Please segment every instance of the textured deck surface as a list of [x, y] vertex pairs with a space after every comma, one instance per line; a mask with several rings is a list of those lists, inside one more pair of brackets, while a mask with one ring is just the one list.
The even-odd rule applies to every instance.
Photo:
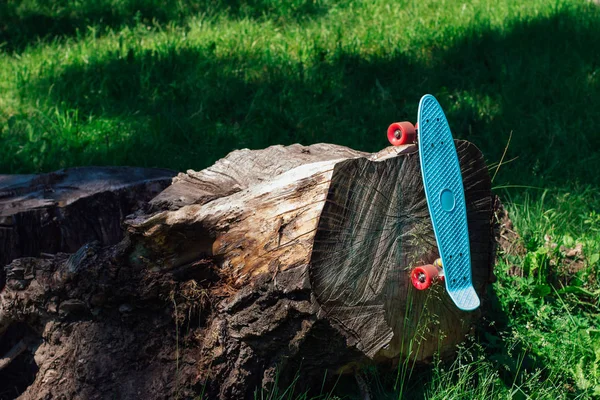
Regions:
[[441, 106], [432, 95], [424, 95], [420, 102], [418, 118], [419, 130], [419, 150], [423, 179], [428, 206], [444, 270], [447, 291], [456, 305], [463, 310], [472, 310], [480, 306], [480, 301], [472, 285], [470, 249], [463, 184], [459, 163], [453, 138]]

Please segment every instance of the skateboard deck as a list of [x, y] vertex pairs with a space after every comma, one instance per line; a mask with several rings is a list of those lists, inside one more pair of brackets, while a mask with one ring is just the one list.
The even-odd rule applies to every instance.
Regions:
[[445, 277], [444, 281], [449, 295], [458, 308], [467, 311], [474, 310], [481, 304], [472, 284], [470, 248], [463, 183], [456, 147], [443, 110], [433, 95], [426, 95], [421, 98], [418, 114], [418, 138], [419, 154], [426, 197]]

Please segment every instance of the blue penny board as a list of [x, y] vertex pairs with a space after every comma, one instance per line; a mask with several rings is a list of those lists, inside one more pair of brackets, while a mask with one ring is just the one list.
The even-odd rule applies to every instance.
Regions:
[[480, 301], [472, 285], [470, 247], [463, 183], [456, 147], [444, 113], [437, 100], [431, 95], [424, 95], [420, 101], [418, 115], [418, 140], [421, 168], [426, 198], [445, 276], [445, 283], [448, 294], [459, 309], [469, 311], [479, 307]]

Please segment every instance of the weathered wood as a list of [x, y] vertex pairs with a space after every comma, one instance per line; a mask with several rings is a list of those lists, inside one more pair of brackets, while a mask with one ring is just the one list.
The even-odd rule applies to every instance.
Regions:
[[[38, 256], [42, 253], [73, 252], [89, 241], [97, 240], [104, 244], [114, 244], [123, 238], [121, 223], [125, 216], [139, 208], [169, 185], [175, 172], [162, 169], [115, 167], [82, 167], [66, 169], [42, 175], [0, 175], [0, 265], [4, 266], [15, 258], [27, 256]], [[0, 289], [4, 281], [0, 278]]]
[[[153, 200], [152, 213], [137, 215], [126, 222], [127, 236], [116, 246], [89, 245], [71, 256], [61, 255], [46, 260], [22, 259], [9, 264], [7, 285], [0, 303], [0, 333], [16, 323], [26, 323], [47, 340], [36, 350], [40, 370], [26, 393], [35, 399], [41, 392], [69, 397], [78, 392], [89, 398], [143, 392], [155, 397], [190, 396], [203, 392], [211, 398], [252, 398], [255, 388], [274, 384], [287, 385], [300, 369], [299, 387], [321, 381], [326, 370], [331, 375], [352, 364], [400, 357], [426, 361], [438, 350], [445, 357], [460, 343], [479, 314], [458, 311], [441, 286], [419, 293], [408, 282], [410, 267], [438, 257], [426, 205], [415, 146], [388, 148], [373, 156], [332, 145], [294, 146], [235, 152], [208, 170], [178, 176], [174, 185]], [[492, 276], [494, 239], [491, 185], [481, 154], [471, 143], [457, 142], [467, 199], [475, 287], [485, 301], [483, 288]], [[176, 378], [155, 380], [151, 393], [144, 377], [158, 373]], [[68, 364], [80, 359], [86, 360], [85, 368], [79, 372]], [[72, 333], [67, 340], [50, 340], [68, 328]], [[109, 360], [103, 355], [109, 342], [114, 350]], [[52, 363], [38, 354], [60, 354]], [[60, 374], [51, 373], [57, 362], [66, 369]]]
[[315, 162], [363, 156], [368, 154], [337, 145], [320, 143], [307, 146], [296, 144], [285, 146], [277, 145], [261, 150], [236, 150], [213, 165], [201, 171], [188, 170], [187, 173], [180, 173], [173, 179], [173, 184], [150, 201], [150, 205], [156, 210], [164, 209], [175, 210], [183, 206], [193, 204], [204, 204], [214, 199], [227, 196], [264, 181], [267, 181], [298, 166]]
[[16, 358], [24, 352], [27, 348], [25, 340], [21, 339], [18, 343], [13, 346], [4, 356], [0, 357], [0, 370], [4, 369], [8, 365]]
[[[276, 289], [280, 284], [277, 279], [283, 272], [297, 270], [295, 274], [309, 280], [298, 286], [309, 289], [314, 298], [309, 309], [302, 310], [309, 315], [313, 313], [330, 321], [349, 344], [368, 358], [404, 356], [421, 360], [431, 358], [436, 350], [447, 356], [463, 338], [480, 313], [462, 313], [451, 302], [440, 284], [432, 291], [418, 292], [408, 283], [411, 266], [433, 261], [438, 256], [424, 196], [416, 148], [410, 146], [385, 151], [367, 158], [338, 159], [304, 165], [232, 195], [215, 199], [206, 204], [192, 205], [132, 221], [128, 225], [131, 238], [138, 237], [147, 258], [155, 260], [163, 268], [175, 268], [201, 256], [219, 259], [219, 274], [233, 292], [247, 293], [244, 289], [261, 280], [270, 279]], [[474, 282], [481, 296], [491, 274], [493, 262], [493, 240], [491, 232], [492, 198], [487, 170], [479, 151], [472, 144], [457, 142], [465, 182], [471, 238]], [[236, 313], [236, 324], [244, 327], [269, 324], [266, 319], [254, 324], [243, 324]], [[211, 329], [220, 330], [232, 324], [229, 316]], [[261, 311], [250, 307], [249, 320]], [[205, 366], [216, 367], [213, 359]], [[254, 332], [258, 338], [265, 332]], [[230, 382], [241, 382], [237, 377]]]

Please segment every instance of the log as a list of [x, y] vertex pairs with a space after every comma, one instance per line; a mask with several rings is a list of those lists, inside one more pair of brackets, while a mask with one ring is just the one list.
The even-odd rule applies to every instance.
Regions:
[[[275, 146], [261, 151], [237, 150], [204, 171], [178, 175], [173, 184], [150, 202], [150, 207], [125, 221], [126, 237], [113, 247], [91, 242], [72, 255], [58, 254], [44, 259], [24, 258], [13, 261], [7, 268], [7, 283], [0, 301], [0, 334], [25, 323], [28, 335], [45, 339], [32, 351], [39, 371], [28, 379], [23, 398], [51, 396], [72, 398], [137, 397], [152, 398], [205, 396], [222, 399], [253, 398], [256, 389], [296, 382], [296, 389], [320, 388], [326, 370], [329, 377], [359, 364], [401, 359], [427, 363], [436, 353], [449, 358], [481, 314], [458, 311], [440, 284], [424, 292], [413, 289], [408, 276], [413, 265], [432, 262], [438, 256], [423, 190], [416, 145], [401, 146], [370, 155], [334, 145], [311, 145]], [[465, 188], [470, 233], [474, 286], [485, 303], [485, 287], [493, 277], [495, 238], [494, 205], [487, 168], [478, 149], [468, 142], [456, 141]]]
[[[114, 167], [81, 167], [65, 169], [43, 175], [0, 175], [0, 265], [4, 266], [15, 258], [29, 256], [38, 256], [42, 253], [75, 252], [85, 243], [96, 240], [105, 245], [114, 244], [123, 238], [121, 223], [125, 216], [135, 211], [159, 193], [170, 184], [175, 172], [163, 169]], [[0, 269], [0, 289], [4, 286], [4, 272]]]

